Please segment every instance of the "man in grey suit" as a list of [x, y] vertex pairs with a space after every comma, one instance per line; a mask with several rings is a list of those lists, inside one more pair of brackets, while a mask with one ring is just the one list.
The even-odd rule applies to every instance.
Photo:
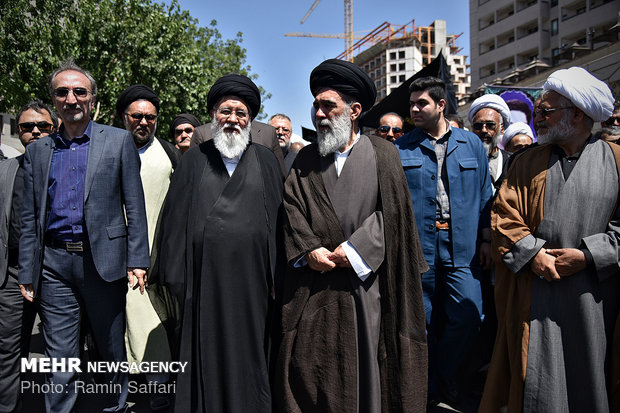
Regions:
[[[97, 91], [92, 75], [71, 61], [65, 61], [50, 77], [50, 89], [53, 102], [63, 122], [58, 133], [42, 138], [27, 147], [24, 162], [24, 201], [18, 278], [23, 296], [31, 302], [34, 297], [39, 301], [46, 357], [61, 359], [79, 357], [79, 332], [81, 311], [88, 318], [101, 357], [107, 361], [126, 361], [124, 342], [125, 274], [131, 286], [144, 291], [149, 256], [144, 197], [139, 173], [140, 161], [130, 132], [91, 122], [90, 117]], [[64, 386], [66, 392], [50, 392], [45, 395], [46, 412], [70, 412], [77, 398], [76, 372], [51, 371], [46, 382]], [[109, 396], [114, 398], [114, 405], [105, 411], [123, 411], [127, 410], [128, 375], [118, 372], [110, 376]]]

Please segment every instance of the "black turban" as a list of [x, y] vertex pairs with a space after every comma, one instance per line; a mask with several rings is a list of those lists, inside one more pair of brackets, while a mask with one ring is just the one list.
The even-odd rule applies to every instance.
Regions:
[[375, 84], [365, 72], [358, 66], [352, 62], [336, 59], [330, 59], [323, 62], [312, 70], [310, 77], [310, 90], [315, 97], [322, 88], [331, 88], [341, 93], [352, 97], [362, 105], [362, 111], [367, 111], [374, 105], [377, 94]]
[[207, 97], [207, 109], [210, 112], [220, 99], [226, 96], [233, 96], [242, 100], [248, 107], [251, 113], [251, 117], [253, 120], [260, 110], [261, 102], [260, 92], [257, 86], [253, 83], [251, 79], [246, 76], [234, 74], [229, 74], [218, 79], [211, 88]]
[[181, 124], [191, 124], [194, 128], [201, 125], [201, 122], [192, 114], [185, 113], [177, 116], [172, 122], [170, 126], [170, 137], [174, 139], [174, 132], [176, 127]]
[[157, 112], [159, 112], [160, 104], [157, 94], [148, 86], [140, 84], [136, 84], [128, 87], [122, 91], [117, 100], [116, 107], [116, 113], [119, 119], [122, 121], [122, 116], [126, 108], [132, 103], [138, 100], [146, 100], [150, 102], [154, 105]]

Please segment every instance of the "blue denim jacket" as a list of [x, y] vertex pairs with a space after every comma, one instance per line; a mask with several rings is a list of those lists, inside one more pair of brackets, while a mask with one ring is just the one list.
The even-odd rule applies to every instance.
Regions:
[[[492, 187], [487, 156], [481, 141], [475, 134], [453, 127], [448, 142], [445, 163], [449, 183], [448, 190], [450, 202], [452, 246], [452, 255], [455, 266], [469, 266], [474, 262], [479, 230], [490, 226], [490, 209], [492, 201]], [[436, 185], [437, 163], [434, 149], [429, 136], [422, 130], [417, 128], [395, 141], [408, 183], [415, 216], [425, 258], [432, 265], [435, 260]]]

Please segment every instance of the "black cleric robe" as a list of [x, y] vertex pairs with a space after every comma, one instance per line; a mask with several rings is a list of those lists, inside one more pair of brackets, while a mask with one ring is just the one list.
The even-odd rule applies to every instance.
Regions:
[[[339, 178], [334, 178], [335, 171], [330, 171], [331, 155], [327, 162], [320, 157], [314, 144], [301, 150], [285, 183], [285, 248], [289, 266], [284, 280], [281, 342], [275, 369], [274, 402], [279, 411], [326, 412], [356, 412], [364, 410], [363, 403], [374, 398], [373, 379], [362, 375], [374, 375], [375, 365], [378, 369], [380, 406], [383, 412], [424, 411], [426, 402], [427, 354], [424, 311], [420, 274], [428, 268], [423, 257], [406, 181], [395, 146], [383, 139], [362, 136], [356, 146], [363, 142], [369, 149], [375, 163], [358, 159], [354, 145]], [[324, 273], [314, 271], [307, 266], [294, 269], [294, 264], [307, 253], [322, 246], [332, 251], [345, 240], [349, 240], [367, 261], [373, 272], [366, 281], [360, 283], [352, 269], [340, 268]], [[372, 246], [355, 242], [363, 238], [355, 235], [360, 228], [368, 226], [367, 239], [376, 239], [372, 233], [382, 219], [384, 256], [378, 259]], [[349, 174], [348, 181], [354, 182], [356, 173], [362, 180], [368, 175], [363, 169], [375, 166], [374, 183], [357, 182], [354, 189], [338, 184], [339, 179]], [[371, 320], [378, 310], [378, 341], [371, 360], [364, 360], [363, 354], [373, 347], [373, 323], [358, 319], [362, 313]], [[361, 216], [345, 218], [346, 212], [342, 207], [360, 201], [367, 207], [357, 208]], [[368, 223], [368, 206], [380, 213], [373, 225]], [[372, 305], [375, 298], [380, 300], [378, 306]], [[362, 390], [373, 394], [359, 394]]]
[[276, 259], [276, 235], [278, 213], [281, 206], [282, 182], [278, 161], [269, 149], [250, 143], [230, 178], [218, 151], [211, 140], [187, 151], [173, 176], [161, 217], [156, 260], [151, 279], [165, 293], [161, 295], [168, 306], [166, 325], [175, 331], [178, 359], [188, 361], [187, 370], [177, 376], [175, 412], [271, 412], [271, 395], [268, 370], [269, 316]]

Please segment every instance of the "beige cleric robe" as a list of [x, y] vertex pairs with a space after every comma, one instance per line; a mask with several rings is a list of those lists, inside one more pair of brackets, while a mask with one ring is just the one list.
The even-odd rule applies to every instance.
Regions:
[[[504, 411], [511, 412], [522, 412], [524, 408], [524, 390], [528, 365], [528, 352], [530, 340], [532, 297], [532, 287], [535, 276], [527, 263], [517, 276], [509, 269], [503, 259], [506, 254], [512, 251], [515, 244], [529, 235], [536, 233], [544, 217], [545, 196], [549, 162], [552, 152], [552, 145], [545, 145], [531, 148], [516, 157], [513, 165], [500, 189], [492, 211], [493, 250], [496, 269], [495, 297], [498, 320], [498, 328], [493, 355], [479, 411], [483, 413]], [[620, 362], [618, 358], [620, 339], [618, 328], [616, 328], [612, 347], [613, 351], [607, 383], [609, 387], [608, 391], [612, 411], [618, 411], [618, 392], [620, 388], [619, 373]], [[620, 146], [611, 145], [616, 164], [620, 166]], [[520, 158], [528, 160], [519, 165]], [[584, 211], [584, 213], [596, 213], [596, 211]]]
[[[139, 289], [129, 289], [127, 294], [126, 313], [126, 332], [125, 337], [127, 352], [127, 358], [129, 362], [154, 361], [171, 361], [171, 356], [166, 331], [152, 305], [148, 293], [141, 294]], [[158, 217], [169, 187], [173, 167], [169, 157], [158, 139], [153, 139], [146, 150], [140, 154], [141, 164], [140, 172], [144, 193], [147, 218], [149, 248], [151, 252]]]

